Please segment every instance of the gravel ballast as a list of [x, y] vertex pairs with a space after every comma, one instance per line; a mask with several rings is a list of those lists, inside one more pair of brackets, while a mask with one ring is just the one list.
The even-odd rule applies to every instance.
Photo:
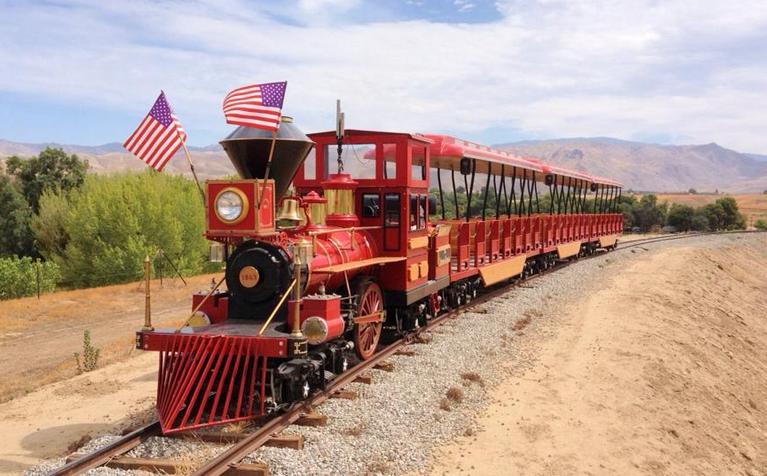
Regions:
[[[317, 410], [328, 417], [327, 426], [317, 428], [292, 426], [287, 432], [305, 436], [305, 449], [299, 450], [264, 447], [251, 454], [244, 462], [265, 462], [274, 475], [383, 474], [421, 473], [427, 470], [433, 449], [459, 436], [470, 435], [477, 430], [473, 416], [486, 406], [487, 389], [534, 364], [536, 341], [555, 331], [563, 316], [565, 307], [622, 271], [626, 263], [660, 247], [677, 246], [715, 247], [737, 244], [738, 240], [749, 240], [747, 235], [701, 237], [640, 246], [583, 260], [568, 267], [531, 280], [512, 288], [501, 296], [450, 319], [436, 329], [430, 344], [413, 344], [407, 347], [417, 353], [413, 356], [395, 355], [388, 359], [395, 367], [393, 372], [372, 370], [373, 384], [353, 384], [346, 388], [359, 394], [356, 400], [330, 399]], [[128, 456], [153, 457], [204, 454], [209, 456], [223, 450], [224, 446], [198, 443], [194, 441], [156, 437], [130, 452]], [[29, 476], [44, 474], [64, 461], [56, 459], [26, 472]], [[110, 437], [103, 437], [89, 443], [83, 452], [110, 442]], [[124, 471], [101, 468], [87, 474], [129, 474]]]

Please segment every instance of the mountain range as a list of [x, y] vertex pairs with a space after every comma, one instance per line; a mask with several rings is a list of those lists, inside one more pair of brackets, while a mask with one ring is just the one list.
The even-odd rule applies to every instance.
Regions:
[[[496, 147], [524, 156], [536, 157], [545, 162], [597, 176], [609, 177], [621, 181], [629, 188], [637, 191], [680, 192], [693, 188], [700, 192], [759, 193], [767, 189], [767, 155], [742, 153], [719, 146], [714, 143], [702, 145], [662, 145], [598, 137], [525, 141], [500, 144]], [[36, 155], [46, 147], [57, 147], [88, 160], [92, 170], [97, 173], [107, 173], [122, 170], [142, 170], [145, 165], [131, 155], [118, 143], [110, 143], [98, 146], [85, 146], [51, 143], [29, 144], [0, 140], [0, 158], [16, 155], [23, 157]], [[189, 147], [198, 175], [203, 179], [230, 175], [236, 173], [219, 144], [204, 147]], [[178, 153], [165, 168], [169, 172], [190, 175], [189, 168], [182, 154]]]

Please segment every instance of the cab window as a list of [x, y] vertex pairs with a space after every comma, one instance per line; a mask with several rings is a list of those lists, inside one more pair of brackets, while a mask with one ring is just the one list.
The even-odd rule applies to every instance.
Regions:
[[427, 221], [426, 215], [427, 211], [427, 195], [419, 195], [419, 205], [418, 209], [419, 219], [419, 229], [422, 229], [426, 227]]
[[363, 218], [375, 218], [380, 216], [380, 195], [376, 193], [362, 193], [362, 207], [361, 214]]
[[413, 146], [411, 150], [412, 150], [412, 154], [411, 175], [412, 180], [426, 180], [426, 147], [420, 146]]
[[385, 195], [385, 209], [384, 226], [389, 227], [397, 227], [400, 223], [400, 195], [396, 193], [389, 193]]

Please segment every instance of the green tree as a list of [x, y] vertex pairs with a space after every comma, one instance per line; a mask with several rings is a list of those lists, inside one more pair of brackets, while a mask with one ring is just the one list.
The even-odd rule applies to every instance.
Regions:
[[695, 209], [694, 214], [691, 221], [691, 230], [698, 231], [709, 231], [709, 224], [708, 219], [705, 213], [702, 208], [697, 208], [699, 209]]
[[704, 206], [702, 210], [708, 220], [710, 230], [726, 230], [745, 229], [745, 219], [738, 209], [737, 203], [733, 197], [725, 197], [716, 200], [714, 203]]
[[[208, 245], [202, 234], [204, 230], [204, 214], [194, 182], [179, 176], [172, 176], [148, 171], [140, 174], [130, 173], [107, 176], [88, 175], [81, 189], [70, 192], [67, 199], [69, 206], [63, 219], [36, 222], [36, 232], [46, 244], [46, 250], [61, 266], [64, 283], [71, 286], [89, 286], [131, 281], [140, 278], [143, 272], [143, 260], [146, 255], [153, 256], [160, 247], [184, 273], [202, 272]], [[56, 199], [46, 197], [42, 202], [45, 213], [58, 214], [53, 209], [59, 206]], [[66, 242], [62, 253], [59, 245]], [[63, 221], [63, 231], [58, 228]]]
[[88, 166], [87, 161], [79, 159], [76, 154], [68, 155], [61, 149], [47, 148], [37, 156], [25, 160], [15, 156], [8, 158], [6, 164], [8, 174], [14, 176], [19, 183], [23, 194], [34, 212], [37, 212], [40, 198], [46, 189], [55, 189], [60, 188], [66, 190], [77, 188], [83, 183]]
[[667, 202], [658, 203], [657, 196], [650, 194], [642, 196], [638, 204], [634, 209], [634, 216], [635, 224], [644, 232], [650, 231], [654, 226], [661, 226], [664, 224], [668, 206]]
[[638, 203], [635, 196], [627, 194], [628, 195], [621, 195], [619, 202], [619, 210], [624, 216], [624, 228], [629, 230], [636, 226], [638, 226], [636, 222], [635, 213]]
[[64, 251], [69, 240], [69, 235], [66, 228], [66, 219], [70, 204], [70, 192], [49, 189], [44, 191], [40, 200], [38, 213], [32, 219], [30, 225], [37, 241], [38, 249], [42, 256], [48, 259], [63, 255]]
[[32, 212], [26, 201], [13, 180], [7, 175], [0, 173], [0, 256], [27, 255], [34, 255], [34, 243], [30, 227]]
[[695, 210], [691, 207], [686, 205], [674, 203], [671, 206], [668, 213], [667, 221], [667, 225], [672, 226], [679, 231], [688, 231], [693, 229], [693, 221], [695, 214]]

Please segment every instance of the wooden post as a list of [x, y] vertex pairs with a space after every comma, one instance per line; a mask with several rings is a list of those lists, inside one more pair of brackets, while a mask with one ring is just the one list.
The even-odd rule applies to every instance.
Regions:
[[148, 255], [146, 255], [144, 262], [145, 293], [145, 320], [143, 330], [153, 330], [151, 323], [151, 314], [150, 283], [150, 259]]

